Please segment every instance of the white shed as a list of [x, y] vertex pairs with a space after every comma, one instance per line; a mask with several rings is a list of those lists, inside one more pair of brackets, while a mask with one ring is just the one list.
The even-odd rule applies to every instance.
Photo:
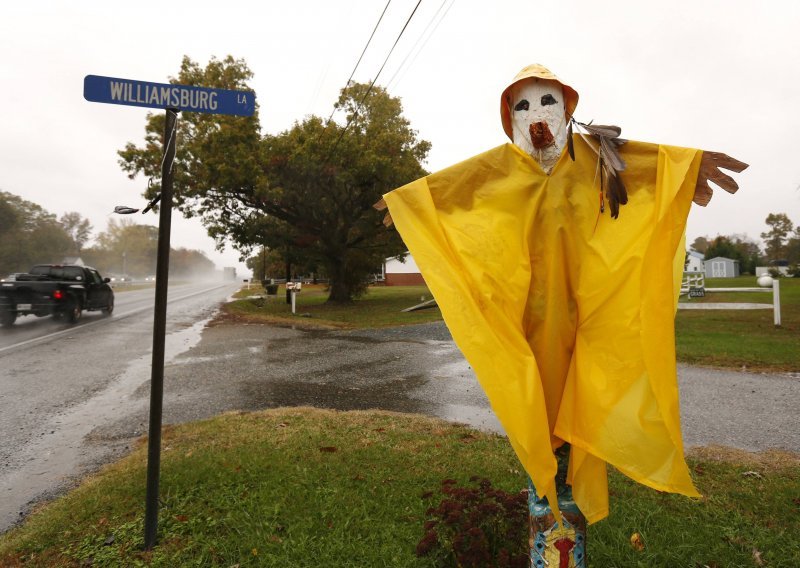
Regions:
[[692, 250], [688, 250], [687, 253], [688, 257], [688, 261], [684, 270], [686, 272], [690, 272], [694, 273], [701, 272], [705, 272], [704, 260], [704, 256], [702, 253]]
[[722, 257], [715, 257], [704, 262], [705, 268], [705, 274], [706, 278], [730, 278], [739, 276], [740, 272], [739, 261]]

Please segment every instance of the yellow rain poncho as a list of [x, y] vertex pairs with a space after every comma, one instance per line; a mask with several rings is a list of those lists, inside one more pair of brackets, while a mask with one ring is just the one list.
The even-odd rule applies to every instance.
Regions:
[[616, 221], [600, 213], [596, 154], [582, 138], [574, 137], [576, 162], [564, 151], [550, 175], [514, 144], [503, 145], [384, 195], [395, 224], [438, 303], [455, 342], [473, 368], [517, 454], [538, 491], [556, 508], [554, 449], [567, 440], [572, 446], [568, 477], [576, 504], [591, 523], [608, 515], [607, 462], [635, 480], [659, 490], [698, 496], [684, 460], [679, 414], [674, 341], [675, 301], [685, 254], [681, 243], [703, 152], [697, 150], [629, 141], [620, 150], [628, 166], [622, 176], [630, 197]]

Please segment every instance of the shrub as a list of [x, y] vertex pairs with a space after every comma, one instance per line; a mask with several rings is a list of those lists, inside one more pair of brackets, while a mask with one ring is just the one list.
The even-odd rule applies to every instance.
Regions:
[[[473, 476], [470, 481], [477, 484], [476, 488], [459, 487], [456, 481], [447, 479], [442, 482], [441, 491], [443, 498], [438, 506], [427, 509], [423, 536], [416, 548], [417, 556], [429, 556], [435, 558], [439, 566], [448, 566], [492, 568], [526, 568], [529, 563], [527, 490], [512, 494], [492, 487], [490, 481]], [[422, 498], [431, 498], [434, 492], [428, 492]]]

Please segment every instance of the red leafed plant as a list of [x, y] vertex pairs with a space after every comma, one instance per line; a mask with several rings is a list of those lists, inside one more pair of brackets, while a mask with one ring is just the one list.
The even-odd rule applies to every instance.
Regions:
[[[490, 481], [473, 476], [470, 480], [478, 487], [459, 487], [456, 480], [444, 479], [441, 486], [442, 501], [437, 506], [427, 509], [423, 536], [416, 548], [416, 555], [436, 558], [438, 566], [453, 566], [467, 568], [524, 568], [529, 565], [528, 550], [528, 520], [527, 495], [525, 491], [514, 494], [493, 488]], [[428, 499], [434, 496], [434, 492], [427, 492], [422, 498]]]

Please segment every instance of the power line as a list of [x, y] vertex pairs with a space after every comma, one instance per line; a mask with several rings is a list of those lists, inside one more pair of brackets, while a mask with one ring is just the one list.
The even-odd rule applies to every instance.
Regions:
[[[352, 79], [356, 71], [378, 28], [392, 0], [388, 0], [368, 40], [345, 85], [343, 92], [344, 93], [349, 86]], [[326, 124], [330, 122], [336, 110], [335, 106], [331, 113]]]
[[366, 92], [356, 107], [351, 117], [340, 134], [324, 161], [326, 163], [334, 153], [343, 136], [357, 116], [360, 109], [380, 75], [411, 20], [416, 12], [422, 0], [418, 1], [397, 37], [392, 47], [386, 57], [378, 72], [368, 88]]
[[417, 41], [401, 64], [397, 69], [387, 84], [387, 88], [391, 88], [394, 79], [403, 71], [403, 73], [395, 84], [395, 87], [405, 75], [408, 70], [414, 63], [419, 55], [424, 49], [430, 39], [435, 33], [439, 26], [446, 17], [456, 0], [452, 0], [445, 11], [412, 59], [408, 66], [403, 70], [404, 65], [415, 49], [438, 14], [448, 0], [444, 0], [423, 32], [419, 37]]

